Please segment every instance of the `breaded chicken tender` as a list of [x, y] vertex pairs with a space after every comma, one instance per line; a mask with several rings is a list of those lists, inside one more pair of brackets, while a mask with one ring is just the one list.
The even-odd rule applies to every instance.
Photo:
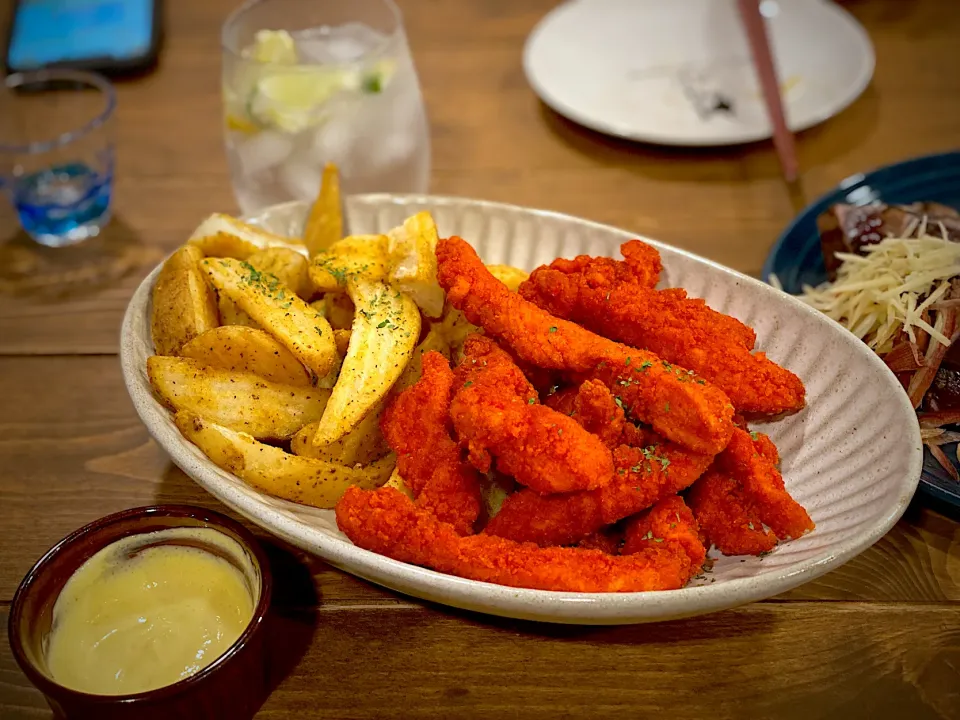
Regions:
[[[518, 291], [524, 298], [555, 315], [580, 324], [605, 337], [652, 352], [667, 361], [692, 370], [724, 391], [738, 411], [773, 415], [802, 409], [806, 391], [798, 377], [769, 360], [763, 352], [751, 353], [756, 340], [754, 331], [736, 319], [712, 310], [702, 300], [689, 298], [682, 289], [657, 290], [617, 280], [631, 274], [627, 264], [620, 262], [618, 269], [610, 270], [608, 258], [577, 258], [579, 262], [560, 260], [535, 270]], [[632, 241], [623, 246], [624, 253], [628, 246], [639, 241]], [[607, 272], [596, 272], [597, 264]]]
[[431, 512], [418, 508], [399, 490], [387, 487], [367, 492], [351, 486], [336, 505], [337, 525], [357, 546], [403, 562], [424, 566], [442, 572], [474, 580], [521, 588], [576, 592], [633, 592], [682, 588], [696, 571], [684, 544], [665, 541], [627, 556], [614, 556], [598, 550], [560, 547], [542, 548], [530, 543], [519, 543], [488, 535], [460, 536], [450, 524], [441, 522]]
[[571, 322], [556, 318], [509, 290], [492, 276], [471, 247], [460, 238], [452, 238], [438, 243], [439, 283], [448, 292], [448, 301], [488, 335], [499, 339], [521, 360], [541, 368], [569, 371], [600, 380], [615, 392], [632, 418], [649, 424], [660, 434], [697, 452], [718, 453], [727, 443], [733, 428], [732, 420], [733, 408], [725, 394], [687, 370], [663, 361], [653, 353], [628, 347], [598, 336]]
[[484, 473], [490, 469], [490, 455], [495, 456], [498, 471], [512, 476], [520, 483], [539, 493], [554, 493], [596, 489], [612, 482], [614, 469], [611, 452], [598, 437], [586, 431], [573, 419], [539, 403], [536, 393], [507, 353], [486, 336], [472, 335], [465, 343], [463, 360], [456, 370], [457, 385], [450, 407], [450, 416], [461, 443], [468, 448], [471, 462]]
[[475, 469], [461, 461], [458, 447], [451, 436], [448, 411], [451, 398], [454, 376], [446, 359], [438, 352], [427, 352], [422, 359], [422, 375], [418, 382], [398, 395], [386, 408], [380, 420], [381, 430], [389, 446], [396, 452], [399, 472], [416, 499], [417, 505], [434, 513], [439, 520], [450, 524], [460, 534], [470, 534], [479, 514], [481, 501], [479, 478]]

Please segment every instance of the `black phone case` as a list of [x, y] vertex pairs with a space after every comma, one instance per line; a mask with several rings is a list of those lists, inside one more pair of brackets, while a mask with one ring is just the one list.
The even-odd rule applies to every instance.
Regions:
[[6, 74], [53, 68], [65, 68], [92, 71], [111, 77], [119, 77], [143, 74], [153, 69], [157, 64], [163, 37], [163, 0], [153, 0], [153, 13], [150, 44], [146, 53], [141, 56], [122, 61], [111, 57], [98, 58], [52, 63], [39, 68], [21, 68], [11, 67], [9, 63], [9, 48], [14, 32], [21, 0], [14, 0], [12, 16], [9, 23], [3, 49], [3, 63]]

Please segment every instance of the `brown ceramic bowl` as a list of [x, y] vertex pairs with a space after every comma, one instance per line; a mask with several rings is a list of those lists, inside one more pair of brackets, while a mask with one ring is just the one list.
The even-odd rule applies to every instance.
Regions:
[[[31, 682], [43, 692], [56, 717], [107, 720], [211, 719], [238, 720], [252, 717], [266, 697], [268, 685], [263, 629], [271, 598], [272, 580], [266, 556], [251, 533], [236, 522], [216, 512], [196, 507], [167, 505], [131, 509], [104, 517], [76, 531], [59, 542], [40, 559], [22, 581], [15, 595], [9, 619], [9, 637], [15, 658]], [[222, 655], [195, 675], [165, 687], [131, 695], [93, 695], [68, 688], [56, 683], [47, 670], [43, 651], [45, 638], [50, 630], [54, 605], [65, 583], [83, 563], [102, 548], [123, 537], [173, 527], [203, 527], [215, 529], [234, 539], [248, 552], [258, 577], [250, 578], [253, 587], [259, 587], [259, 598], [250, 623], [235, 643]]]

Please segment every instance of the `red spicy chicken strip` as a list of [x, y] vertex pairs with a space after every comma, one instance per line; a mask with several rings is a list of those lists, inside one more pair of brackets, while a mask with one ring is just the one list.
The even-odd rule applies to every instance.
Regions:
[[[536, 303], [559, 317], [569, 317], [578, 304], [579, 288], [577, 283], [570, 281], [571, 276], [588, 278], [592, 285], [611, 288], [626, 285], [634, 286], [646, 290], [653, 290], [658, 281], [662, 266], [659, 254], [654, 248], [638, 241], [632, 241], [620, 247], [627, 261], [617, 261], [612, 258], [581, 255], [572, 260], [559, 258], [548, 265], [535, 270], [538, 299], [542, 298], [543, 302]], [[520, 287], [528, 287], [532, 284], [528, 279]]]
[[649, 424], [663, 436], [699, 452], [717, 453], [725, 446], [732, 431], [732, 407], [724, 393], [687, 371], [662, 361], [653, 353], [629, 348], [596, 335], [571, 322], [556, 318], [514, 293], [490, 274], [472, 248], [460, 238], [451, 238], [438, 243], [439, 283], [447, 292], [448, 300], [474, 324], [483, 327], [487, 334], [500, 339], [523, 361], [542, 368], [571, 371], [599, 379], [616, 392], [633, 418]]
[[420, 506], [431, 511], [442, 521], [450, 523], [460, 534], [471, 534], [480, 509], [480, 484], [476, 471], [460, 460], [458, 447], [450, 435], [448, 412], [454, 378], [446, 359], [437, 352], [428, 352], [422, 358], [422, 375], [418, 382], [397, 396], [382, 414], [380, 423], [384, 438], [397, 455], [398, 470]]
[[734, 433], [727, 448], [716, 458], [717, 469], [735, 478], [740, 484], [744, 498], [752, 504], [763, 523], [767, 525], [780, 540], [797, 538], [814, 529], [815, 525], [804, 508], [792, 498], [786, 489], [781, 475], [774, 464], [759, 452], [749, 433], [737, 428]]
[[[581, 256], [573, 260], [558, 259], [548, 265], [537, 268], [519, 289], [521, 295], [555, 315], [578, 322], [590, 320], [597, 311], [622, 312], [621, 306], [633, 305], [628, 321], [634, 326], [634, 333], [682, 332], [701, 341], [710, 338], [727, 341], [751, 350], [757, 341], [754, 330], [733, 317], [714, 311], [702, 299], [688, 298], [684, 290], [675, 288], [658, 291], [649, 283], [643, 270], [637, 273], [638, 257], [648, 252], [656, 253], [655, 249], [637, 240], [632, 240], [620, 246], [626, 261], [618, 261], [604, 257]], [[672, 360], [664, 354], [665, 359], [684, 364], [678, 360]]]
[[475, 335], [468, 338], [464, 348], [464, 359], [457, 369], [457, 386], [450, 407], [450, 415], [460, 441], [467, 445], [473, 465], [484, 472], [490, 468], [490, 454], [496, 457], [498, 470], [513, 477], [520, 483], [542, 494], [595, 489], [609, 483], [613, 477], [613, 460], [610, 452], [597, 437], [586, 431], [573, 419], [538, 403], [536, 394], [507, 353], [487, 337]]
[[668, 361], [693, 370], [725, 392], [738, 410], [751, 413], [776, 414], [802, 409], [805, 402], [805, 389], [798, 377], [770, 360], [761, 352], [751, 353], [756, 334], [739, 321], [712, 310], [701, 300], [687, 298], [685, 292], [679, 289], [656, 291], [633, 285], [604, 283], [598, 276], [584, 272], [566, 273], [552, 265], [537, 269], [519, 289], [523, 297], [556, 315], [581, 324], [608, 338], [650, 351]]
[[418, 508], [401, 492], [392, 487], [367, 492], [351, 486], [335, 507], [338, 526], [357, 546], [400, 561], [423, 566], [460, 577], [514, 587], [573, 592], [633, 592], [681, 588], [692, 574], [690, 559], [681, 546], [666, 543], [629, 556], [612, 556], [601, 551], [573, 548], [543, 548], [487, 535], [459, 536], [451, 525], [439, 521], [433, 514]]
[[687, 494], [687, 502], [698, 522], [703, 543], [708, 546], [712, 544], [725, 555], [758, 555], [776, 547], [777, 538], [769, 529], [765, 528], [755, 508], [744, 496], [741, 485], [736, 479], [712, 466], [703, 476], [696, 481]]
[[644, 510], [663, 498], [673, 495], [691, 485], [711, 463], [712, 456], [697, 454], [668, 442], [640, 449], [622, 445], [613, 452], [616, 471], [612, 483], [600, 490], [548, 496], [541, 496], [526, 489], [507, 497], [499, 511], [482, 532], [524, 542], [528, 541], [544, 546], [573, 544], [604, 526]]
[[604, 384], [595, 380], [587, 380], [577, 388], [573, 387], [560, 390], [545, 398], [544, 404], [560, 413], [575, 418], [584, 429], [600, 438], [605, 445], [612, 449], [621, 444], [621, 438], [625, 424], [625, 416], [622, 408], [616, 404], [614, 397]]
[[622, 554], [629, 555], [662, 545], [681, 547], [690, 561], [691, 575], [699, 571], [706, 559], [706, 549], [700, 539], [700, 530], [694, 515], [681, 497], [675, 495], [659, 501], [651, 509], [628, 520], [626, 524]]

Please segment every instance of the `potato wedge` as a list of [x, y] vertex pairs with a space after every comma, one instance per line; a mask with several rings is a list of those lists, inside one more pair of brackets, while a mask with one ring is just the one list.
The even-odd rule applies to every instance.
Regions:
[[325, 309], [324, 314], [335, 330], [348, 330], [352, 327], [355, 310], [354, 304], [347, 293], [331, 292], [324, 295], [324, 301]]
[[312, 286], [314, 293], [343, 291], [351, 277], [360, 277], [372, 280], [383, 280], [389, 271], [388, 240], [386, 235], [364, 235], [345, 238], [331, 245], [329, 249], [320, 252], [313, 257], [309, 270]]
[[250, 316], [239, 308], [235, 302], [225, 295], [219, 294], [217, 298], [217, 304], [219, 312], [221, 325], [240, 326], [244, 326], [257, 329], [261, 329], [259, 324], [254, 321]]
[[391, 487], [401, 491], [409, 498], [413, 501], [415, 499], [412, 492], [408, 487], [402, 477], [400, 476], [398, 468], [394, 468], [394, 469], [386, 483], [384, 483], [384, 487]]
[[327, 163], [323, 171], [319, 194], [311, 209], [304, 229], [303, 238], [311, 257], [328, 248], [343, 237], [343, 217], [338, 168], [332, 163]]
[[331, 392], [326, 390], [271, 382], [251, 373], [208, 367], [193, 359], [153, 356], [147, 359], [147, 372], [152, 387], [163, 404], [175, 411], [189, 411], [229, 428], [263, 439], [285, 439], [291, 437], [304, 426], [321, 418]]
[[179, 412], [175, 418], [175, 423], [185, 437], [196, 445], [208, 458], [225, 471], [232, 473], [253, 487], [268, 494], [293, 502], [320, 508], [333, 508], [348, 487], [355, 485], [363, 489], [374, 489], [382, 485], [389, 477], [395, 465], [395, 455], [390, 455], [367, 467], [350, 467], [290, 454], [279, 448], [259, 442], [248, 434], [229, 429], [187, 412]]
[[310, 279], [308, 271], [309, 263], [306, 257], [301, 253], [289, 248], [274, 247], [259, 250], [248, 257], [247, 262], [261, 272], [272, 274], [278, 278], [282, 284], [291, 289], [302, 298], [308, 298], [311, 293]]
[[206, 282], [198, 264], [203, 254], [197, 247], [183, 246], [169, 257], [158, 274], [152, 293], [151, 333], [157, 353], [163, 355], [175, 355], [185, 343], [204, 332], [218, 326], [218, 314], [215, 294]]
[[352, 331], [348, 329], [344, 330], [340, 329], [335, 329], [334, 334], [337, 350], [342, 355], [346, 355], [349, 347], [349, 343]]
[[305, 387], [311, 386], [311, 379], [307, 370], [291, 352], [265, 331], [238, 325], [226, 325], [206, 331], [184, 345], [179, 353], [181, 357], [192, 359], [206, 366], [228, 370], [252, 373], [272, 382]]
[[378, 407], [365, 416], [354, 429], [339, 440], [328, 445], [317, 446], [312, 443], [319, 423], [313, 423], [304, 427], [291, 439], [291, 450], [294, 454], [328, 461], [350, 466], [357, 464], [366, 465], [379, 459], [389, 453], [390, 449], [380, 431], [379, 422], [384, 405], [380, 403]]
[[201, 261], [200, 265], [218, 291], [233, 301], [255, 321], [287, 348], [318, 378], [327, 375], [338, 359], [332, 328], [325, 318], [271, 275], [259, 272], [252, 266], [233, 259], [208, 259]]
[[394, 288], [410, 295], [428, 317], [439, 318], [443, 310], [445, 295], [437, 280], [438, 265], [436, 255], [438, 235], [436, 226], [430, 212], [419, 212], [405, 220], [402, 226], [388, 232], [390, 267], [388, 280]]
[[227, 232], [216, 232], [215, 234], [202, 236], [189, 240], [188, 244], [199, 248], [205, 257], [230, 257], [242, 260], [246, 260], [261, 249], [258, 246], [234, 234]]
[[459, 359], [465, 340], [470, 334], [482, 332], [480, 328], [470, 323], [462, 313], [451, 305], [447, 304], [440, 322], [435, 324], [434, 326], [449, 346], [450, 358], [455, 361]]
[[383, 399], [405, 368], [419, 339], [421, 316], [416, 304], [407, 296], [380, 282], [373, 282], [360, 278], [353, 278], [348, 281], [348, 291], [356, 308], [349, 346], [340, 374], [314, 438], [314, 445], [323, 446], [335, 442], [351, 431]]
[[[288, 247], [304, 251], [305, 247], [302, 241], [296, 238], [283, 236], [272, 233], [260, 227], [221, 213], [214, 213], [204, 219], [191, 235], [187, 243], [204, 245], [204, 238], [217, 235], [221, 233], [234, 236], [245, 242], [258, 248], [275, 247]], [[234, 244], [234, 248], [247, 247]]]
[[426, 352], [437, 351], [450, 360], [451, 355], [450, 346], [442, 334], [436, 327], [432, 326], [425, 337], [415, 349], [411, 358], [400, 377], [394, 385], [394, 392], [399, 392], [416, 383], [422, 375], [422, 357]]
[[486, 267], [492, 274], [512, 291], [516, 292], [521, 284], [529, 278], [529, 273], [521, 269], [507, 265], [493, 264]]

